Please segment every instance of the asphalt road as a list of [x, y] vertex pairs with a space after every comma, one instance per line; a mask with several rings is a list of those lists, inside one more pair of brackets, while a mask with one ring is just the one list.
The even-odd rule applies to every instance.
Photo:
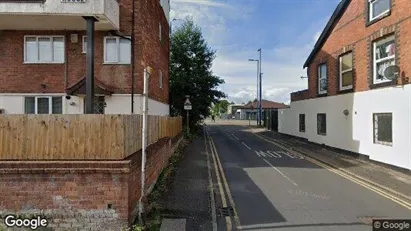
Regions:
[[[295, 231], [346, 230], [356, 231], [371, 230], [370, 218], [406, 218], [411, 219], [411, 211], [389, 199], [382, 196], [362, 186], [310, 162], [302, 157], [295, 156], [275, 145], [262, 139], [247, 131], [246, 127], [236, 125], [212, 124], [207, 126], [208, 133], [215, 146], [231, 193], [225, 193], [228, 202], [230, 194], [234, 202], [233, 206], [238, 214], [241, 230], [291, 230]], [[219, 227], [223, 227], [224, 217], [218, 217]], [[217, 198], [217, 210], [221, 205], [221, 200]]]

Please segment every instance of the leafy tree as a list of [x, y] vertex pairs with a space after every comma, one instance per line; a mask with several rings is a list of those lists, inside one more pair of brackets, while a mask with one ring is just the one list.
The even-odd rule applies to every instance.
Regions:
[[189, 94], [192, 107], [190, 114], [190, 124], [195, 125], [204, 117], [208, 117], [211, 112], [209, 109], [212, 103], [217, 104], [220, 98], [225, 98], [226, 96], [223, 92], [215, 89], [225, 81], [219, 77], [214, 75], [211, 69], [216, 52], [209, 47], [202, 35], [201, 29], [193, 23], [192, 18], [186, 18], [183, 24], [174, 31], [171, 36], [170, 73], [170, 86], [171, 114], [175, 116], [182, 115], [185, 121], [186, 115], [184, 108], [185, 96]]

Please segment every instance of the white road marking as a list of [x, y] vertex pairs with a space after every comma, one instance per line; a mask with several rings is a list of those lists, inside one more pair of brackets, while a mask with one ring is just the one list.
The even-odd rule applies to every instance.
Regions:
[[255, 151], [256, 155], [257, 154], [260, 158], [261, 156], [258, 151]]
[[274, 151], [266, 151], [273, 156], [275, 158], [281, 158], [281, 155]]
[[238, 140], [240, 139], [233, 134], [230, 134], [237, 140]]
[[293, 159], [295, 159], [295, 157], [291, 155], [287, 152], [282, 151], [278, 151], [278, 153], [286, 155]]
[[250, 150], [252, 150], [248, 145], [243, 142], [241, 143]]
[[285, 178], [289, 181], [294, 185], [298, 187], [298, 186], [295, 182], [285, 175], [279, 170], [275, 167], [269, 162], [265, 159], [262, 159], [275, 170], [279, 173]]

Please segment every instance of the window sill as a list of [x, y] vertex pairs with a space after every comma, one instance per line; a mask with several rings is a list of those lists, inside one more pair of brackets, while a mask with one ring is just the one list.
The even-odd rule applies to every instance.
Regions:
[[391, 15], [391, 10], [387, 12], [388, 13], [383, 14], [380, 16], [370, 21], [369, 22], [369, 18], [366, 23], [366, 27], [370, 26], [375, 23], [376, 23], [385, 18]]
[[338, 90], [338, 94], [342, 94], [355, 92], [354, 91], [353, 86], [352, 88], [344, 89], [340, 89]]
[[23, 64], [65, 64], [65, 62], [23, 62]]
[[320, 93], [322, 94], [318, 93], [317, 92], [317, 97], [324, 97], [328, 96], [328, 93]]
[[373, 143], [376, 144], [392, 147], [393, 146], [392, 141], [390, 144], [390, 142], [376, 141]]
[[324, 133], [317, 133], [317, 135], [326, 136], [328, 134]]
[[131, 63], [118, 63], [104, 62], [103, 65], [131, 65]]
[[373, 83], [369, 85], [370, 89], [374, 89], [386, 87], [395, 86], [396, 84], [396, 80], [391, 80], [393, 81], [389, 81], [378, 83]]

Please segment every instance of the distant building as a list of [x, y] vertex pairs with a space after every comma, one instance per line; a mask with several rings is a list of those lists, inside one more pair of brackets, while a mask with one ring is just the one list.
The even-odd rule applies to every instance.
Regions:
[[[239, 108], [239, 114], [241, 115], [239, 119], [246, 120], [250, 119], [251, 120], [256, 120], [259, 106], [258, 102], [256, 101], [257, 102], [252, 102], [245, 105]], [[262, 118], [265, 118], [265, 112], [269, 110], [276, 110], [281, 109], [288, 108], [288, 105], [281, 103], [266, 100], [262, 100]]]
[[228, 107], [227, 113], [229, 117], [229, 119], [240, 119], [241, 115], [240, 112], [241, 112], [240, 108], [241, 108], [245, 105], [243, 104], [230, 104]]

